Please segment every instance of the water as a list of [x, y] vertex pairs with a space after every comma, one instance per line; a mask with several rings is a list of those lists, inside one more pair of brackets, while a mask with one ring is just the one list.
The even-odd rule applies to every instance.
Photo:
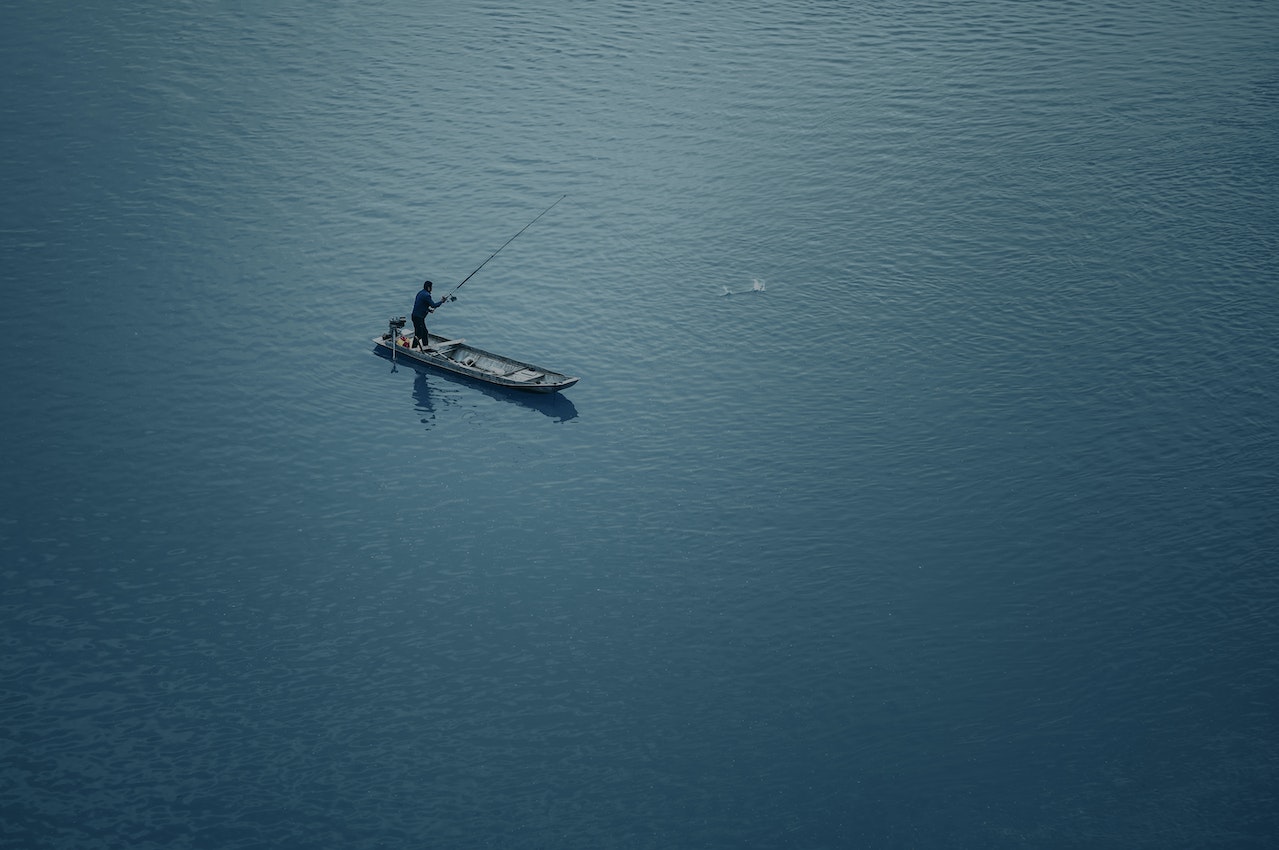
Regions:
[[[96, 9], [17, 3], [0, 13], [3, 318], [2, 677], [0, 767], [3, 843], [17, 847], [1264, 847], [1276, 830], [1275, 426], [1277, 13], [1264, 4], [831, 3], [470, 5], [387, 3], [323, 7], [128, 3]], [[565, 396], [539, 400], [492, 391], [376, 357], [370, 340], [430, 276], [446, 292], [562, 193], [569, 196], [469, 281], [431, 329], [583, 377]]]

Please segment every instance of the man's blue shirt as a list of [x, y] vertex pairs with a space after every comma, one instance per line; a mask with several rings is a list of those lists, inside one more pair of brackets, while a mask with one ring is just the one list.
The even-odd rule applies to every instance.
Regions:
[[435, 301], [428, 290], [423, 289], [416, 294], [412, 312], [412, 316], [425, 317], [431, 309], [438, 308], [443, 302], [443, 300]]

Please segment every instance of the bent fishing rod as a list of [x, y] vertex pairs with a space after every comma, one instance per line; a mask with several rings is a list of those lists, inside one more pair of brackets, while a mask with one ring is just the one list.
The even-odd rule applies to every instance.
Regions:
[[567, 196], [563, 195], [540, 213], [500, 247], [455, 287], [445, 298], [447, 300], [456, 300], [454, 294], [459, 289], [468, 281], [502, 250], [513, 241], [539, 219]]

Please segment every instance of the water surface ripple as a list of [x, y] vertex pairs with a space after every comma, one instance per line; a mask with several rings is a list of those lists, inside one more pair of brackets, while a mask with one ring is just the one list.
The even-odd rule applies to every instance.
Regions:
[[[1268, 847], [1276, 830], [1276, 440], [1277, 11], [1258, 3], [826, 2], [365, 4], [247, 9], [128, 1], [107, 9], [18, 2], [0, 12], [1, 273], [10, 297], [0, 321], [0, 576], [0, 844], [35, 847]], [[378, 357], [370, 343], [428, 276], [450, 290], [556, 197], [568, 195], [432, 316], [432, 330], [583, 377], [561, 398], [517, 397]]]

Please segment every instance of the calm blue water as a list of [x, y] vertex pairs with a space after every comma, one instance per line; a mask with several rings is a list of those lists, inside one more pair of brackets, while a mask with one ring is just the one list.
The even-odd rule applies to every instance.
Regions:
[[[124, 3], [101, 5], [17, 2], [0, 9], [0, 277], [0, 436], [0, 845], [27, 848], [451, 847], [592, 848], [1268, 847], [1279, 830], [1278, 522], [1279, 7], [1266, 3], [831, 2], [651, 3]], [[377, 356], [370, 341], [430, 277], [446, 292], [561, 194], [568, 196], [467, 283], [430, 328], [583, 378], [563, 396], [537, 399], [491, 391]]]

